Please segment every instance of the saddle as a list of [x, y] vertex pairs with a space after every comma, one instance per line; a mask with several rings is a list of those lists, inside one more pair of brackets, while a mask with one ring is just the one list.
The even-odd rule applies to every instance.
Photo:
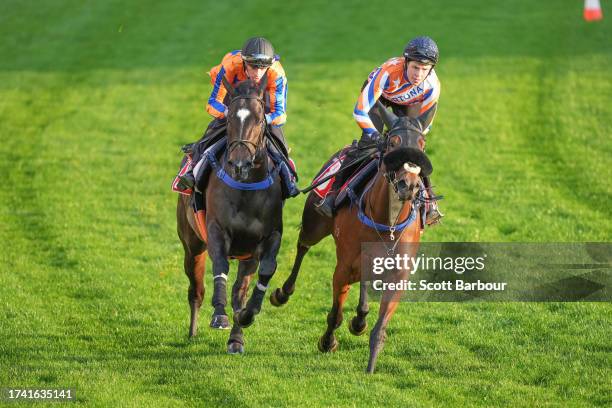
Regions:
[[[350, 187], [353, 192], [358, 193], [362, 191], [370, 180], [373, 178], [377, 171], [378, 165], [376, 157], [364, 162], [355, 170], [352, 173], [340, 187], [336, 196], [334, 208], [338, 209], [351, 200], [347, 193], [347, 188]], [[327, 196], [334, 186], [336, 182], [336, 174], [342, 166], [345, 161], [354, 159], [350, 152], [356, 147], [353, 145], [348, 145], [332, 156], [312, 182], [314, 184], [327, 177], [331, 177], [327, 181], [316, 187], [313, 191], [319, 198], [323, 199]]]
[[360, 194], [367, 184], [373, 179], [377, 172], [378, 168], [378, 159], [373, 158], [364, 165], [343, 184], [335, 200], [335, 208], [338, 209], [345, 204], [350, 202], [350, 198], [348, 194], [348, 186], [355, 194]]
[[[185, 155], [182, 159], [180, 169], [172, 184], [172, 190], [178, 193], [186, 195], [193, 195], [193, 189], [182, 190], [179, 181], [181, 176], [187, 172], [191, 165], [196, 182], [196, 192], [206, 190], [208, 180], [211, 171], [218, 171], [222, 157], [227, 148], [227, 140], [224, 136], [211, 143], [213, 144], [208, 143], [208, 148], [203, 151], [198, 162], [193, 164], [193, 149], [187, 149]], [[282, 177], [283, 181], [290, 177], [297, 181], [298, 178], [295, 164], [291, 159], [284, 155], [285, 150], [279, 150], [277, 146], [283, 143], [273, 142], [271, 138], [266, 138], [266, 148], [271, 159], [274, 164], [274, 169], [271, 174], [280, 172], [288, 177]], [[290, 188], [286, 181], [282, 183], [283, 194], [284, 198], [289, 196], [288, 192]]]
[[179, 183], [180, 177], [188, 171], [190, 166], [192, 162], [192, 151], [187, 151], [181, 161], [180, 168], [179, 166], [179, 171], [172, 182], [171, 187], [172, 191], [185, 195], [190, 196], [193, 192], [192, 188], [186, 189], [181, 188]]

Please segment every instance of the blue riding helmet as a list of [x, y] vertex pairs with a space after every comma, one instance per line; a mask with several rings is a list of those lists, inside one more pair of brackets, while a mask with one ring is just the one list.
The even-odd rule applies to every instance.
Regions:
[[434, 40], [426, 36], [422, 36], [412, 39], [406, 46], [403, 54], [407, 62], [408, 61], [416, 61], [433, 65], [437, 64], [439, 57], [439, 52], [438, 47]]

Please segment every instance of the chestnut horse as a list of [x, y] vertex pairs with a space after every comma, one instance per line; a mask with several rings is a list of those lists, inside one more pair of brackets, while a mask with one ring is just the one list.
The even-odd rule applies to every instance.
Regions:
[[[206, 254], [210, 254], [213, 266], [214, 291], [212, 299], [213, 313], [210, 326], [219, 329], [229, 328], [229, 320], [225, 311], [226, 303], [226, 285], [230, 258], [240, 258], [237, 277], [232, 289], [232, 305], [234, 320], [227, 346], [228, 353], [243, 353], [243, 328], [249, 326], [260, 309], [269, 282], [277, 267], [276, 259], [281, 242], [282, 232], [282, 206], [281, 185], [278, 171], [268, 154], [264, 135], [266, 126], [263, 95], [266, 87], [267, 75], [259, 86], [249, 79], [239, 83], [235, 89], [223, 78], [230, 99], [227, 115], [227, 149], [220, 163], [213, 157], [208, 157], [214, 167], [207, 180], [198, 180], [197, 187], [203, 191], [205, 185], [205, 220], [199, 219], [192, 209], [189, 198], [181, 194], [177, 207], [177, 224], [178, 234], [184, 248], [184, 268], [190, 282], [188, 300], [191, 310], [190, 338], [196, 335], [198, 312], [204, 298], [204, 281]], [[246, 300], [251, 277], [259, 265], [258, 281], [247, 304]]]
[[[361, 267], [362, 243], [378, 242], [390, 248], [396, 243], [413, 243], [409, 247], [416, 251], [423, 226], [421, 209], [417, 199], [421, 184], [420, 175], [430, 175], [432, 170], [431, 163], [423, 151], [424, 143], [422, 124], [414, 119], [400, 118], [378, 105], [379, 111], [390, 131], [386, 134], [384, 154], [376, 174], [357, 204], [340, 208], [332, 220], [315, 212], [315, 206], [319, 199], [312, 191], [307, 198], [303, 212], [301, 229], [297, 245], [297, 253], [291, 274], [281, 288], [277, 288], [270, 296], [271, 303], [276, 306], [286, 303], [295, 290], [295, 284], [302, 260], [309, 249], [332, 233], [336, 246], [336, 265], [333, 277], [333, 304], [327, 318], [327, 329], [319, 340], [318, 347], [321, 352], [333, 352], [339, 347], [333, 332], [341, 325], [343, 318], [342, 309], [352, 283], [360, 282], [360, 297], [355, 317], [349, 322], [349, 331], [355, 335], [363, 335], [367, 328], [366, 316], [369, 310], [367, 298], [367, 284], [363, 281]], [[379, 353], [383, 347], [387, 325], [397, 307], [401, 293], [397, 291], [383, 291], [378, 319], [370, 335], [370, 354], [367, 372], [372, 373]], [[399, 214], [391, 214], [390, 207], [398, 199]], [[409, 271], [403, 270], [393, 279], [407, 279]]]

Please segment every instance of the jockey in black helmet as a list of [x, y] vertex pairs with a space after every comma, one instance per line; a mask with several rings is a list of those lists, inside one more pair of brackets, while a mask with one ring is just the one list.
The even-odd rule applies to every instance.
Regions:
[[[223, 76], [227, 79], [231, 85], [249, 79], [259, 83], [267, 75], [267, 85], [264, 93], [267, 129], [276, 142], [284, 158], [289, 161], [288, 152], [282, 128], [286, 120], [287, 79], [279, 57], [274, 51], [272, 44], [266, 39], [262, 37], [254, 37], [247, 40], [241, 49], [226, 54], [219, 65], [212, 68], [209, 72], [213, 89], [206, 105], [206, 111], [214, 117], [202, 139], [193, 146], [193, 166], [186, 174], [180, 177], [181, 185], [185, 188], [191, 188], [195, 183], [193, 169], [204, 151], [223, 134], [226, 128], [227, 96], [227, 91], [222, 81]], [[299, 193], [292, 180], [284, 180], [289, 187], [288, 195], [295, 196]], [[281, 172], [281, 177], [286, 178], [291, 176]]]

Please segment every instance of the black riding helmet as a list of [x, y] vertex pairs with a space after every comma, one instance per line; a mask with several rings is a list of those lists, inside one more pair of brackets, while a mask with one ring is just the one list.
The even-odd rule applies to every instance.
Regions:
[[434, 40], [426, 36], [420, 36], [422, 37], [417, 37], [411, 40], [406, 46], [403, 54], [407, 62], [410, 61], [416, 61], [427, 64], [436, 65], [439, 58], [439, 54], [438, 47]]
[[244, 45], [241, 52], [243, 61], [248, 64], [255, 67], [265, 68], [271, 66], [274, 61], [274, 57], [275, 53], [272, 44], [266, 39], [262, 37], [254, 37], [247, 40]]

